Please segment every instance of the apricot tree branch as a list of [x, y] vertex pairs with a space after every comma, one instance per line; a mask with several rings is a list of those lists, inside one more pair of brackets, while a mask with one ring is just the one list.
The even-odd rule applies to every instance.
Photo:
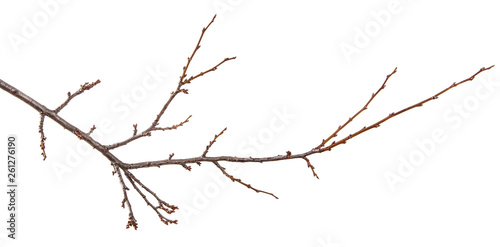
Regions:
[[[150, 126], [140, 132], [134, 123], [132, 136], [123, 141], [108, 145], [103, 144], [94, 139], [90, 135], [95, 129], [94, 124], [89, 132], [84, 132], [57, 114], [75, 97], [99, 83], [99, 79], [93, 83], [84, 83], [74, 94], [68, 93], [68, 99], [54, 110], [49, 109], [21, 91], [0, 79], [0, 88], [32, 107], [40, 114], [39, 130], [41, 142], [42, 155], [45, 160], [45, 135], [43, 131], [43, 124], [46, 116], [98, 151], [109, 160], [113, 168], [113, 174], [117, 174], [123, 194], [122, 207], [128, 207], [129, 213], [127, 228], [132, 227], [136, 230], [138, 225], [133, 213], [128, 194], [128, 189], [124, 177], [128, 182], [143, 199], [149, 207], [153, 209], [163, 223], [168, 224], [174, 224], [178, 221], [167, 218], [162, 213], [170, 214], [175, 212], [178, 208], [162, 200], [154, 191], [150, 189], [131, 172], [135, 169], [172, 165], [181, 166], [187, 170], [191, 170], [190, 164], [199, 164], [206, 162], [211, 163], [233, 182], [237, 182], [258, 193], [263, 193], [278, 198], [272, 193], [257, 189], [245, 182], [230, 175], [220, 162], [235, 163], [261, 163], [294, 159], [304, 159], [311, 170], [314, 177], [319, 178], [309, 159], [312, 155], [329, 151], [340, 144], [344, 144], [351, 139], [371, 129], [379, 127], [382, 123], [412, 109], [422, 106], [426, 103], [437, 98], [451, 89], [468, 81], [472, 81], [477, 75], [494, 67], [484, 67], [468, 78], [454, 83], [436, 94], [419, 102], [392, 113], [383, 118], [352, 133], [337, 141], [333, 140], [338, 134], [343, 129], [362, 113], [385, 86], [388, 80], [396, 73], [396, 69], [388, 75], [380, 88], [374, 93], [364, 106], [344, 123], [337, 128], [334, 132], [322, 141], [320, 145], [301, 153], [293, 154], [288, 150], [285, 155], [279, 155], [264, 157], [209, 156], [207, 156], [208, 152], [218, 138], [224, 133], [225, 129], [215, 136], [200, 156], [183, 158], [174, 158], [174, 153], [170, 153], [167, 158], [161, 160], [126, 163], [111, 153], [112, 149], [125, 145], [144, 136], [150, 136], [152, 131], [176, 129], [189, 121], [190, 116], [183, 121], [170, 127], [158, 127], [161, 118], [178, 93], [188, 93], [187, 89], [181, 87], [208, 73], [216, 70], [224, 62], [234, 59], [236, 57], [226, 58], [212, 68], [199, 73], [194, 76], [188, 77], [187, 72], [193, 58], [200, 47], [201, 41], [206, 31], [215, 20], [215, 15], [206, 27], [202, 31], [196, 46], [183, 69], [176, 89], [171, 94]], [[155, 199], [159, 205], [153, 205], [148, 198], [147, 194]]]

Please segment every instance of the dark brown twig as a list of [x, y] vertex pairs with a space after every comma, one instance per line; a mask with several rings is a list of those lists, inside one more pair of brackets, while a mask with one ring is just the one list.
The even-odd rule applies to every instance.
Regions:
[[[158, 130], [164, 130], [175, 129], [174, 126], [170, 127], [164, 128], [157, 127], [161, 118], [176, 96], [180, 93], [188, 94], [188, 90], [182, 88], [182, 86], [191, 82], [195, 79], [204, 75], [209, 72], [214, 71], [222, 64], [228, 61], [236, 58], [237, 57], [226, 58], [212, 68], [202, 72], [195, 76], [190, 77], [189, 79], [185, 79], [187, 76], [187, 72], [193, 58], [200, 47], [201, 42], [206, 31], [211, 25], [214, 21], [216, 17], [216, 14], [205, 28], [203, 28], [201, 34], [195, 47], [190, 57], [187, 58], [187, 64], [183, 67], [181, 76], [179, 77], [179, 81], [176, 89], [171, 93], [169, 98], [163, 106], [150, 126], [140, 134], [132, 136], [132, 137], [120, 142], [106, 146], [107, 149], [113, 149], [127, 144], [130, 142], [142, 137], [151, 135], [151, 131]], [[182, 126], [191, 116], [189, 116], [186, 120], [176, 127]]]
[[178, 124], [173, 125], [169, 127], [162, 128], [156, 127], [152, 129], [153, 131], [156, 130], [163, 130], [161, 131], [170, 130], [174, 130], [180, 127], [181, 127], [188, 122], [189, 122], [189, 119], [193, 116], [191, 115], [189, 116], [182, 122], [181, 122]]
[[242, 180], [234, 177], [226, 172], [224, 167], [220, 165], [218, 161], [212, 161], [213, 164], [227, 177], [233, 182], [237, 182], [245, 186], [250, 189], [254, 190], [257, 193], [262, 193], [267, 194], [272, 196], [276, 199], [278, 199], [279, 198], [272, 193], [257, 189], [253, 187], [249, 184], [242, 182]]
[[318, 180], [319, 178], [315, 171], [315, 167], [311, 164], [310, 160], [306, 157], [303, 157], [303, 159], [307, 162], [308, 168], [310, 168], [313, 174], [313, 176], [317, 178]]
[[40, 147], [42, 151], [41, 155], [43, 156], [43, 160], [45, 160], [47, 158], [45, 150], [45, 140], [47, 139], [44, 134], [43, 127], [45, 115], [42, 112], [40, 115], [39, 132], [41, 137], [40, 138]]
[[494, 65], [486, 68], [484, 67], [468, 78], [461, 81], [457, 83], [455, 82], [451, 85], [433, 96], [430, 97], [415, 104], [405, 108], [399, 111], [391, 113], [386, 117], [382, 119], [367, 127], [366, 126], [354, 133], [350, 135], [335, 143], [335, 142], [324, 148], [324, 150], [330, 150], [334, 147], [338, 145], [346, 143], [350, 139], [373, 128], [377, 128], [384, 122], [388, 120], [405, 112], [414, 108], [423, 106], [426, 103], [437, 98], [444, 93], [453, 88], [468, 81], [472, 81], [476, 76], [482, 72], [490, 69], [494, 67]]
[[133, 124], [133, 135], [131, 136], [136, 136], [137, 134], [137, 124]]
[[127, 191], [129, 189], [125, 184], [119, 168], [116, 164], [113, 164], [114, 169], [114, 173], [118, 175], [122, 189], [124, 198], [122, 201], [122, 208], [125, 208], [125, 204], [126, 204], [129, 210], [129, 220], [128, 220], [126, 228], [128, 229], [129, 227], [133, 227], [136, 231], [138, 227], [137, 221], [134, 216], [130, 202], [128, 198]]
[[339, 141], [333, 142], [327, 146], [318, 149], [315, 148], [303, 153], [295, 154], [279, 155], [259, 158], [251, 157], [218, 156], [212, 157], [201, 156], [197, 157], [178, 159], [166, 159], [154, 161], [150, 161], [124, 164], [128, 169], [136, 169], [148, 167], [168, 165], [174, 165], [195, 163], [219, 161], [223, 161], [239, 163], [260, 163], [285, 160], [288, 159], [294, 159], [303, 158], [314, 154], [329, 151], [334, 147], [345, 143], [349, 140], [371, 129], [379, 127], [384, 122], [411, 109], [418, 107], [431, 100], [436, 99], [440, 95], [454, 87], [471, 80], [480, 73], [494, 67], [492, 66], [486, 68], [482, 68], [470, 77], [458, 83], [454, 83], [450, 86], [433, 96], [397, 112], [389, 114], [388, 116], [366, 127], [366, 126], [356, 132], [348, 135]]
[[100, 83], [100, 80], [96, 80], [96, 81], [91, 83], [87, 82], [85, 84], [81, 85], [80, 86], [80, 87], [76, 92], [72, 94], [69, 92], [67, 93], [68, 97], [61, 105], [54, 110], [56, 114], [57, 113], [61, 110], [75, 97], [83, 93], [84, 91], [89, 90], [96, 85]]
[[391, 76], [397, 72], [397, 68], [395, 68], [393, 72], [388, 75], [387, 75], [385, 80], [379, 89], [374, 93], [373, 93], [371, 97], [363, 107], [355, 114], [347, 120], [344, 124], [339, 126], [337, 130], [327, 138], [321, 142], [323, 143], [316, 147], [316, 149], [318, 149], [322, 147], [329, 141], [333, 138], [337, 136], [337, 134], [353, 120], [362, 112], [368, 108], [368, 106], [371, 102], [378, 94], [381, 90], [385, 88], [387, 82]]
[[219, 134], [215, 135], [213, 140], [211, 141], [210, 141], [209, 145], [206, 146], [206, 148], [201, 157], [205, 157], [209, 150], [216, 141], [218, 137], [220, 137], [227, 129], [227, 127], [223, 129]]
[[[184, 79], [186, 78], [188, 70], [192, 60], [196, 53], [199, 49], [201, 47], [200, 44], [207, 29], [211, 26], [214, 21], [216, 17], [216, 15], [214, 15], [214, 16], [207, 26], [203, 28], [201, 34], [195, 47], [190, 57], [187, 58], [187, 62], [186, 64], [183, 68], [181, 76], [179, 77], [179, 81], [178, 85], [176, 89], [170, 96], [170, 97], [162, 108], [157, 116], [148, 129], [151, 129], [157, 126], [161, 118], [168, 107], [178, 93], [182, 92], [181, 88], [185, 83]], [[224, 59], [220, 64], [228, 60]], [[188, 80], [191, 81], [193, 80]]]
[[94, 124], [89, 131], [90, 132], [85, 133], [88, 135], [92, 134], [93, 132], [96, 128], [96, 127]]

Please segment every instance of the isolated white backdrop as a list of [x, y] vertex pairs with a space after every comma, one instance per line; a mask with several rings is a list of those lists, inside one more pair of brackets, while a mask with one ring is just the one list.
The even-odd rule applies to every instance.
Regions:
[[[175, 1], [0, 1], [0, 77], [48, 107], [55, 108], [82, 84], [100, 79], [102, 83], [72, 101], [60, 114], [83, 130], [97, 125], [95, 137], [108, 144], [132, 135], [132, 124], [138, 123], [140, 129], [150, 124], [176, 84], [176, 80], [201, 31], [216, 12], [220, 14], [206, 35], [190, 69], [192, 74], [207, 69], [226, 57], [239, 57], [188, 86], [190, 95], [179, 95], [160, 122], [165, 126], [177, 123], [192, 114], [191, 121], [179, 130], [159, 133], [113, 152], [127, 162], [161, 159], [173, 152], [177, 158], [200, 155], [215, 133], [229, 127], [208, 154], [217, 155], [260, 156], [304, 152], [317, 144], [360, 108], [397, 65], [398, 71], [368, 110], [342, 133], [346, 135], [395, 111], [430, 96], [454, 82], [467, 78], [483, 66], [499, 65], [498, 5], [492, 1], [247, 1], [239, 0]], [[39, 150], [38, 113], [7, 93], [0, 91], [0, 137], [16, 134], [19, 140], [19, 218], [18, 239], [10, 242], [2, 226], [1, 246], [82, 246], [104, 243], [126, 246], [152, 244], [182, 246], [218, 245], [223, 246], [498, 246], [500, 225], [500, 175], [498, 119], [500, 74], [495, 67], [472, 82], [455, 89], [423, 107], [404, 114], [332, 151], [310, 157], [321, 180], [315, 179], [303, 160], [263, 164], [243, 164], [234, 167], [234, 175], [258, 188], [273, 192], [279, 200], [221, 180], [216, 169], [209, 164], [194, 167], [191, 173], [174, 166], [136, 171], [136, 175], [167, 202], [180, 206], [182, 210], [170, 217], [180, 220], [178, 225], [165, 226], [137, 195], [130, 196], [139, 226], [137, 231], [125, 229], [128, 211], [121, 208], [122, 191], [109, 163], [99, 154], [47, 118], [45, 125], [47, 160], [43, 162]], [[389, 173], [399, 176], [400, 181], [391, 187], [385, 177]], [[430, 144], [421, 146], [435, 136], [435, 131], [442, 134]], [[414, 162], [402, 169], [402, 160]], [[6, 203], [0, 215], [7, 217]], [[0, 147], [6, 151], [5, 140]]]

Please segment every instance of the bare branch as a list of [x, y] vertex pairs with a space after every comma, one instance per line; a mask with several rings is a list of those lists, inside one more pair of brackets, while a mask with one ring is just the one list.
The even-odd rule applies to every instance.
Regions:
[[47, 139], [44, 134], [43, 127], [45, 115], [42, 112], [40, 115], [39, 132], [41, 136], [40, 138], [41, 140], [40, 147], [42, 151], [41, 155], [43, 156], [43, 160], [45, 160], [47, 158], [45, 150], [45, 140]]
[[190, 57], [188, 57], [187, 62], [187, 63], [183, 68], [182, 74], [180, 77], [179, 83], [183, 83], [182, 82], [187, 75], [187, 71], [193, 58], [198, 50], [201, 46], [200, 45], [204, 35], [207, 29], [211, 26], [214, 21], [216, 17], [216, 15], [214, 15], [214, 16], [207, 26], [203, 28], [200, 36], [198, 40], [197, 44]]
[[169, 127], [162, 128], [158, 127], [156, 127], [152, 129], [153, 131], [158, 130], [163, 130], [161, 131], [170, 130], [174, 130], [180, 127], [181, 127], [188, 122], [189, 122], [189, 119], [193, 116], [191, 115], [189, 116], [182, 122], [178, 124], [173, 125]]
[[337, 136], [337, 134], [353, 120], [363, 111], [367, 109], [368, 106], [371, 102], [378, 94], [382, 89], [384, 89], [387, 82], [391, 76], [397, 72], [397, 67], [396, 67], [393, 72], [388, 75], [387, 76], [385, 80], [379, 89], [374, 93], [373, 93], [371, 97], [365, 105], [355, 114], [347, 120], [344, 124], [339, 126], [337, 130], [327, 138], [321, 142], [323, 143], [316, 147], [316, 149], [318, 149], [322, 147], [329, 141], [333, 138]]
[[129, 143], [142, 137], [149, 136], [151, 136], [151, 132], [153, 131], [157, 131], [162, 130], [160, 131], [170, 130], [174, 130], [182, 126], [186, 123], [188, 122], [191, 117], [191, 115], [182, 122], [178, 124], [173, 125], [173, 126], [161, 128], [162, 127], [157, 127], [150, 129], [148, 129], [144, 131], [139, 134], [137, 134], [137, 124], [133, 124], [133, 135], [129, 138], [123, 141], [108, 145], [106, 145], [107, 150], [115, 149], [115, 148], [123, 146]]
[[133, 227], [136, 231], [138, 227], [137, 221], [134, 216], [130, 202], [128, 198], [127, 191], [129, 189], [125, 184], [119, 168], [117, 164], [113, 164], [114, 169], [114, 173], [118, 174], [124, 197], [122, 201], [122, 208], [125, 208], [125, 204], [126, 204], [129, 210], [129, 220], [126, 227], [128, 229], [129, 227]]
[[422, 101], [397, 112], [389, 114], [388, 116], [366, 127], [366, 126], [356, 132], [352, 133], [340, 140], [332, 143], [325, 147], [319, 148], [320, 149], [315, 148], [303, 153], [295, 154], [279, 155], [259, 158], [249, 157], [220, 156], [210, 157], [204, 156], [180, 159], [166, 159], [155, 161], [150, 161], [126, 164], [123, 164], [129, 169], [136, 169], [148, 167], [168, 165], [174, 165], [196, 163], [206, 162], [223, 161], [239, 163], [260, 163], [285, 160], [288, 159], [296, 159], [300, 158], [302, 159], [313, 154], [329, 151], [334, 147], [345, 143], [349, 140], [371, 129], [379, 127], [384, 122], [411, 109], [418, 107], [431, 100], [436, 99], [440, 95], [454, 87], [455, 87], [467, 81], [470, 81], [481, 72], [491, 69], [493, 66], [482, 68], [469, 78], [453, 84], [435, 95]]
[[210, 69], [207, 70], [202, 72], [195, 76], [191, 76], [190, 78], [183, 81], [183, 84], [187, 84], [194, 80], [195, 79], [204, 75], [207, 73], [214, 71], [219, 67], [217, 66], [219, 66], [228, 61], [236, 59], [236, 57], [232, 57], [230, 58], [226, 58], [216, 65]]
[[115, 149], [115, 148], [123, 146], [129, 143], [142, 137], [149, 136], [151, 136], [151, 132], [149, 131], [144, 131], [139, 134], [137, 134], [136, 124], [134, 124], [134, 131], [132, 137], [129, 138], [123, 141], [105, 146], [106, 149], [109, 150]]
[[56, 114], [57, 113], [61, 110], [75, 97], [83, 93], [84, 91], [89, 90], [93, 87], [101, 82], [102, 81], [98, 80], [96, 81], [91, 83], [87, 82], [85, 84], [81, 85], [80, 86], [80, 87], [76, 92], [72, 94], [69, 92], [67, 93], [68, 97], [65, 102], [64, 102], [58, 107], [54, 110]]
[[313, 174], [313, 176], [317, 178], [318, 180], [319, 178], [315, 171], [315, 167], [311, 164], [310, 160], [306, 157], [303, 157], [303, 159], [307, 162], [308, 168], [310, 168]]
[[133, 134], [132, 136], [136, 136], [137, 134], [137, 124], [133, 124], [133, 129], [134, 127]]
[[257, 189], [253, 187], [249, 184], [242, 182], [241, 179], [238, 179], [229, 174], [225, 171], [225, 168], [220, 165], [218, 161], [213, 161], [212, 163], [227, 177], [233, 182], [237, 182], [247, 187], [248, 188], [253, 190], [258, 193], [262, 193], [270, 195], [277, 199], [279, 198], [272, 193]]
[[180, 93], [188, 94], [188, 90], [181, 87], [189, 83], [195, 79], [204, 75], [209, 72], [214, 71], [222, 64], [228, 61], [236, 58], [237, 57], [226, 58], [219, 63], [215, 66], [208, 70], [202, 72], [195, 76], [191, 76], [190, 78], [186, 80], [188, 70], [192, 60], [196, 53], [199, 49], [201, 47], [200, 44], [206, 31], [211, 25], [214, 21], [216, 17], [216, 14], [205, 28], [203, 28], [201, 34], [195, 47], [190, 57], [188, 57], [186, 65], [183, 67], [182, 74], [179, 79], [177, 87], [171, 94], [169, 98], [160, 111], [157, 115], [155, 119], [150, 126], [139, 135], [134, 134], [132, 137], [120, 142], [106, 146], [106, 148], [110, 150], [127, 144], [130, 142], [142, 137], [151, 135], [151, 131], [160, 130], [168, 130], [175, 129], [181, 126], [188, 121], [191, 116], [188, 117], [185, 121], [171, 127], [164, 127], [166, 128], [157, 127], [161, 118], [169, 106], [176, 96]]
[[401, 114], [414, 108], [423, 106], [426, 103], [437, 98], [444, 93], [453, 88], [468, 81], [472, 81], [475, 77], [482, 72], [490, 69], [494, 67], [494, 65], [486, 68], [484, 67], [468, 78], [461, 81], [457, 83], [455, 82], [451, 85], [438, 93], [430, 97], [415, 104], [405, 108], [397, 112], [390, 113], [388, 116], [382, 119], [367, 127], [364, 127], [358, 131], [350, 135], [335, 143], [335, 142], [324, 148], [324, 150], [330, 150], [334, 147], [341, 144], [345, 144], [348, 140], [354, 137], [371, 129], [379, 127], [382, 123], [392, 118]]
[[[126, 140], [109, 145], [104, 145], [89, 136], [96, 128], [94, 124], [89, 132], [84, 132], [58, 115], [59, 111], [65, 107], [73, 98], [97, 85], [100, 81], [83, 84], [74, 94], [68, 93], [68, 99], [53, 111], [49, 109], [35, 100], [14, 87], [0, 79], [0, 88], [32, 107], [40, 114], [39, 130], [42, 153], [45, 161], [45, 142], [46, 138], [43, 132], [43, 124], [46, 116], [94, 148], [110, 161], [114, 169], [113, 174], [117, 174], [123, 193], [122, 207], [128, 206], [129, 210], [129, 216], [127, 228], [132, 227], [137, 230], [137, 221], [134, 216], [127, 192], [130, 189], [126, 186], [123, 176], [125, 176], [135, 190], [156, 213], [162, 222], [166, 224], [175, 224], [178, 220], [171, 220], [165, 217], [162, 213], [170, 214], [175, 212], [179, 207], [169, 204], [163, 200], [136, 177], [132, 174], [131, 170], [150, 167], [160, 167], [166, 165], [177, 165], [191, 171], [189, 164], [200, 164], [204, 162], [212, 163], [227, 177], [233, 182], [237, 182], [258, 193], [263, 193], [278, 198], [272, 193], [257, 189], [226, 172], [226, 169], [219, 163], [223, 161], [233, 163], [260, 163], [296, 159], [301, 159], [305, 160], [314, 177], [319, 178], [308, 157], [314, 154], [330, 151], [335, 147], [371, 129], [377, 128], [386, 121], [414, 108], [422, 106], [426, 103], [437, 98], [451, 89], [468, 81], [472, 81], [477, 75], [494, 67], [484, 67], [468, 78], [454, 83], [436, 94], [417, 103], [395, 112], [391, 113], [382, 119], [346, 136], [338, 141], [333, 140], [338, 134], [343, 129], [362, 113], [385, 86], [391, 76], [396, 73], [396, 69], [388, 75], [382, 85], [371, 97], [360, 110], [339, 127], [318, 146], [302, 153], [294, 154], [287, 150], [285, 155], [278, 155], [258, 158], [250, 157], [218, 156], [208, 157], [208, 152], [218, 138], [225, 132], [226, 128], [214, 137], [207, 146], [201, 156], [184, 158], [174, 158], [174, 153], [170, 153], [166, 159], [154, 161], [146, 161], [134, 163], [125, 163], [111, 153], [111, 149], [125, 145], [144, 136], [150, 136], [153, 131], [177, 129], [189, 121], [191, 115], [183, 121], [170, 127], [158, 127], [161, 118], [177, 94], [181, 93], [188, 94], [188, 90], [181, 87], [208, 73], [216, 70], [219, 66], [236, 57], [226, 58], [213, 67], [199, 73], [194, 76], [188, 77], [187, 72], [194, 56], [199, 49], [204, 34], [214, 21], [215, 15], [207, 26], [203, 28], [197, 44], [182, 71], [177, 87], [171, 94], [150, 126], [141, 132], [137, 131], [137, 124], [133, 124], [133, 135]], [[146, 192], [158, 201], [158, 205], [154, 206], [146, 196]]]

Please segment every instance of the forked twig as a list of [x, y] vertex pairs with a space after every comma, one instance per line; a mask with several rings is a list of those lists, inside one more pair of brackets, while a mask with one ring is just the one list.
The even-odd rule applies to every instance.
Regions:
[[397, 69], [396, 67], [393, 72], [388, 75], [387, 76], [385, 80], [379, 89], [374, 93], [373, 93], [371, 97], [363, 107], [355, 114], [347, 120], [344, 124], [339, 126], [337, 130], [327, 138], [321, 142], [323, 143], [316, 147], [316, 149], [320, 149], [321, 148], [329, 141], [333, 138], [337, 136], [337, 134], [353, 120], [363, 111], [367, 109], [368, 106], [371, 102], [378, 94], [381, 90], [385, 88], [387, 82], [392, 75], [396, 73]]
[[482, 68], [470, 77], [459, 82], [455, 82], [451, 85], [438, 93], [434, 95], [415, 104], [398, 111], [390, 113], [389, 115], [382, 119], [367, 127], [366, 126], [354, 133], [350, 135], [335, 143], [335, 142], [322, 149], [329, 150], [338, 145], [346, 143], [350, 139], [373, 128], [377, 128], [384, 122], [392, 118], [401, 114], [414, 108], [423, 106], [426, 103], [437, 98], [444, 93], [453, 88], [468, 81], [472, 81], [476, 76], [482, 72], [490, 69], [494, 67], [494, 65]]

